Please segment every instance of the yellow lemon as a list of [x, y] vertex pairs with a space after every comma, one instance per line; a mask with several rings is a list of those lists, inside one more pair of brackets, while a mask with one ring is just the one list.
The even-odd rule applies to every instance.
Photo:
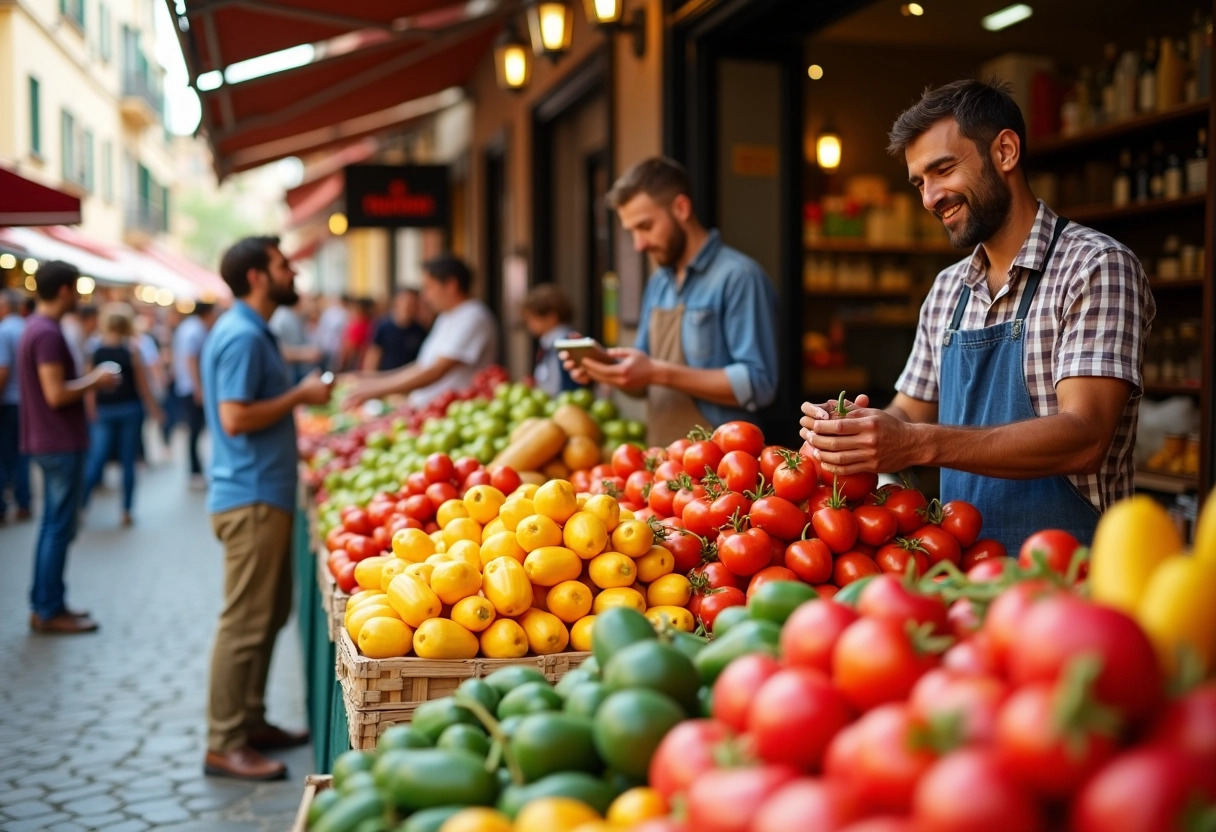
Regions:
[[566, 522], [578, 509], [576, 492], [570, 482], [563, 479], [553, 479], [538, 488], [532, 499], [537, 513], [560, 523]]
[[533, 501], [529, 498], [519, 497], [512, 497], [505, 502], [499, 511], [499, 518], [503, 524], [503, 528], [509, 531], [515, 531], [521, 520], [536, 513]]
[[581, 558], [585, 560], [593, 558], [605, 549], [608, 538], [608, 532], [602, 520], [596, 515], [587, 511], [578, 511], [567, 520], [563, 529], [563, 541], [566, 547], [572, 550]]
[[346, 613], [352, 609], [369, 600], [374, 599], [384, 594], [384, 591], [380, 590], [368, 589], [370, 590], [362, 590], [350, 596], [346, 604]]
[[606, 494], [600, 494], [589, 497], [581, 509], [591, 513], [599, 518], [604, 525], [607, 532], [611, 533], [619, 524], [621, 510], [619, 504], [615, 498]]
[[666, 575], [670, 574], [674, 569], [674, 557], [670, 551], [663, 547], [655, 545], [647, 553], [635, 559], [638, 580], [643, 583], [651, 583]]
[[356, 563], [354, 572], [357, 583], [361, 589], [378, 589], [380, 585], [380, 570], [387, 558], [380, 556], [371, 556]]
[[435, 567], [435, 564], [425, 562], [408, 565], [403, 574], [410, 575], [429, 585], [431, 576]]
[[592, 633], [595, 619], [595, 615], [587, 615], [572, 624], [570, 628], [570, 647], [576, 651], [587, 652], [592, 650]]
[[478, 485], [468, 489], [462, 501], [470, 517], [484, 525], [498, 516], [501, 507], [505, 501], [505, 495], [498, 489], [490, 485]]
[[636, 520], [621, 521], [612, 534], [612, 549], [630, 557], [638, 557], [647, 553], [652, 547], [654, 540], [653, 531], [647, 523]]
[[644, 613], [647, 608], [645, 599], [642, 593], [630, 587], [608, 588], [597, 595], [593, 604], [593, 613], [600, 614], [611, 608], [621, 606], [630, 607], [638, 611]]
[[448, 818], [437, 832], [512, 832], [511, 820], [496, 810], [479, 807], [463, 809]]
[[564, 622], [568, 624], [572, 624], [585, 616], [590, 612], [593, 601], [593, 594], [590, 587], [576, 580], [569, 580], [557, 584], [550, 589], [546, 596], [546, 608]]
[[450, 556], [452, 559], [465, 562], [479, 571], [482, 565], [481, 560], [480, 547], [479, 543], [469, 540], [458, 540], [448, 547], [446, 554]]
[[457, 498], [453, 498], [446, 501], [439, 506], [436, 515], [436, 522], [441, 528], [446, 526], [453, 520], [459, 518], [467, 518], [471, 516], [463, 501]]
[[482, 528], [482, 543], [493, 535], [506, 530], [505, 525], [500, 517], [495, 517]]
[[403, 559], [393, 557], [387, 559], [381, 568], [380, 577], [380, 589], [386, 591], [389, 584], [393, 577], [404, 572], [411, 564]]
[[446, 540], [441, 529], [431, 532], [430, 537], [434, 543], [436, 552], [443, 552], [446, 548]]
[[595, 810], [583, 802], [567, 797], [544, 797], [529, 802], [519, 812], [515, 821], [514, 832], [573, 832], [578, 825], [602, 819]]
[[471, 595], [456, 602], [452, 607], [450, 615], [451, 619], [474, 633], [480, 633], [490, 626], [496, 618], [497, 614], [492, 603], [487, 599], [478, 595]]
[[675, 629], [691, 633], [695, 627], [695, 622], [691, 611], [682, 606], [660, 605], [652, 606], [645, 611], [644, 615], [657, 630], [669, 625]]
[[483, 566], [498, 557], [510, 557], [522, 563], [526, 557], [527, 553], [519, 543], [515, 533], [510, 531], [502, 531], [485, 540], [480, 548], [480, 561]]
[[370, 620], [383, 617], [400, 619], [400, 617], [391, 606], [384, 604], [364, 605], [356, 610], [346, 620], [346, 630], [357, 644], [362, 627]]
[[481, 525], [470, 517], [463, 517], [454, 519], [442, 528], [442, 532], [447, 549], [451, 548], [454, 543], [460, 540], [468, 540], [480, 544], [481, 538]]
[[592, 559], [588, 566], [589, 575], [594, 584], [602, 589], [633, 586], [637, 576], [637, 569], [632, 559], [618, 552], [606, 552]]
[[537, 484], [525, 482], [515, 489], [510, 496], [513, 497], [520, 497], [531, 500], [539, 487]]
[[479, 641], [482, 654], [488, 658], [520, 658], [527, 654], [529, 647], [527, 634], [519, 623], [508, 618], [497, 618], [480, 635]]
[[477, 655], [479, 647], [478, 639], [474, 634], [454, 621], [437, 617], [428, 619], [419, 624], [413, 635], [413, 647], [415, 654], [421, 658], [432, 659], [471, 659]]
[[357, 642], [360, 650], [365, 656], [375, 659], [384, 659], [406, 656], [412, 648], [413, 631], [409, 626], [396, 617], [379, 616], [370, 619], [363, 624], [357, 637]]
[[540, 514], [536, 514], [522, 519], [514, 531], [519, 544], [527, 553], [543, 547], [561, 545], [563, 538], [562, 530], [556, 521], [549, 517]]
[[686, 576], [673, 573], [659, 577], [649, 584], [646, 594], [649, 606], [663, 606], [667, 605], [681, 607], [685, 606], [691, 598], [692, 590], [690, 582]]
[[622, 827], [629, 827], [649, 819], [662, 817], [668, 814], [669, 808], [664, 797], [654, 788], [642, 786], [629, 789], [618, 796], [609, 807], [605, 817], [610, 825]]
[[480, 571], [464, 561], [456, 560], [436, 566], [431, 576], [430, 587], [444, 604], [451, 605], [463, 599], [476, 594], [481, 587], [482, 579]]
[[408, 528], [398, 530], [392, 537], [392, 548], [395, 556], [411, 562], [422, 562], [436, 551], [435, 541], [423, 531], [419, 529]]
[[627, 520], [632, 520], [636, 518], [635, 514], [632, 510], [623, 508], [620, 511], [619, 522], [623, 522]]

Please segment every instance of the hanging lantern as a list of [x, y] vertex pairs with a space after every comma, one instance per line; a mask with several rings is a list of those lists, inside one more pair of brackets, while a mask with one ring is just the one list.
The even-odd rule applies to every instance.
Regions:
[[526, 87], [530, 79], [532, 58], [529, 52], [529, 45], [519, 34], [513, 22], [509, 22], [496, 41], [494, 47], [494, 60], [498, 86], [504, 90], [519, 91]]
[[569, 49], [573, 25], [573, 9], [568, 0], [529, 0], [526, 9], [529, 30], [533, 51], [538, 57], [543, 55], [555, 60]]
[[589, 23], [598, 26], [609, 26], [618, 24], [622, 21], [623, 15], [624, 0], [584, 0], [586, 15]]

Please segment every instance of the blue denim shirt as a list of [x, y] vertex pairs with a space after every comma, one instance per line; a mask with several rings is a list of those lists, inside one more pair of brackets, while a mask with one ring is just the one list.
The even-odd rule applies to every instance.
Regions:
[[297, 481], [297, 454], [294, 418], [291, 412], [264, 430], [229, 436], [222, 429], [219, 418], [219, 403], [225, 401], [248, 403], [275, 398], [287, 392], [292, 385], [289, 372], [267, 323], [245, 303], [238, 300], [217, 321], [204, 344], [200, 364], [206, 418], [212, 435], [211, 485], [208, 497], [208, 511], [217, 513], [257, 503], [264, 503], [290, 512], [294, 509]]
[[670, 309], [684, 304], [681, 339], [686, 364], [692, 368], [724, 368], [740, 407], [731, 407], [696, 399], [697, 406], [714, 426], [736, 419], [748, 419], [748, 414], [771, 403], [776, 396], [778, 377], [776, 335], [777, 320], [775, 287], [757, 262], [722, 243], [718, 231], [714, 230], [687, 268], [683, 285], [677, 288], [675, 273], [670, 267], [662, 267], [651, 276], [644, 293], [635, 348], [649, 353], [649, 322], [651, 309]]

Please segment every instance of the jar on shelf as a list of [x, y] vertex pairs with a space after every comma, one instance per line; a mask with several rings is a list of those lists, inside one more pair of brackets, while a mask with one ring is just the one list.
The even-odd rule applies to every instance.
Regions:
[[1172, 384], [1177, 383], [1180, 377], [1177, 363], [1178, 355], [1178, 341], [1176, 329], [1171, 324], [1162, 328], [1160, 349], [1159, 376], [1159, 384]]
[[1200, 337], [1200, 321], [1189, 319], [1180, 323], [1178, 327], [1178, 368], [1180, 379], [1183, 383], [1192, 384], [1198, 384], [1202, 376], [1202, 363]]
[[1162, 256], [1157, 260], [1156, 271], [1157, 277], [1167, 280], [1179, 279], [1182, 275], [1180, 252], [1181, 244], [1178, 235], [1171, 234], [1165, 238]]

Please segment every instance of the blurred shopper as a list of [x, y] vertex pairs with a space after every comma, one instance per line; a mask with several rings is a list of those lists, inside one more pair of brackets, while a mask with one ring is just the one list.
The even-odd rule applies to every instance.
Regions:
[[19, 416], [20, 386], [17, 358], [19, 342], [25, 327], [25, 319], [22, 314], [22, 300], [13, 289], [1, 289], [0, 294], [0, 526], [7, 520], [6, 488], [11, 488], [11, 495], [16, 507], [16, 520], [27, 520], [31, 515], [31, 501], [28, 457], [20, 451]]
[[299, 404], [325, 404], [332, 390], [315, 371], [295, 386], [267, 324], [276, 308], [297, 303], [293, 269], [280, 251], [277, 237], [250, 237], [237, 242], [222, 256], [221, 274], [237, 300], [217, 322], [202, 352], [202, 377], [207, 419], [211, 426], [214, 447], [208, 505], [215, 534], [224, 546], [224, 601], [214, 645], [210, 675], [207, 748], [204, 765], [205, 774], [249, 780], [274, 780], [287, 776], [284, 764], [261, 755], [263, 750], [301, 745], [309, 740], [309, 733], [285, 731], [266, 722], [264, 695], [276, 635], [289, 616], [292, 597], [291, 543], [297, 480], [297, 452], [293, 409]]
[[497, 346], [497, 325], [493, 315], [482, 301], [470, 297], [472, 274], [466, 263], [455, 256], [443, 255], [423, 263], [422, 300], [439, 314], [422, 346], [416, 361], [401, 368], [358, 379], [346, 402], [351, 405], [393, 394], [408, 394], [411, 407], [420, 408], [443, 392], [463, 390], [470, 386], [475, 373], [495, 362]]
[[636, 164], [615, 182], [606, 200], [618, 215], [623, 229], [632, 235], [635, 250], [648, 253], [659, 266], [645, 287], [635, 348], [609, 348], [613, 364], [588, 360], [565, 364], [577, 381], [595, 380], [648, 399], [648, 440], [651, 445], [664, 445], [683, 435], [696, 423], [716, 426], [732, 420], [754, 420], [757, 411], [775, 401], [778, 379], [776, 336], [777, 306], [774, 283], [754, 260], [722, 243], [718, 231], [706, 229], [694, 212], [689, 179], [682, 165], [659, 156]]
[[537, 387], [554, 396], [563, 391], [576, 389], [580, 386], [565, 369], [554, 345], [556, 341], [570, 337], [572, 330], [570, 323], [572, 316], [571, 304], [566, 296], [556, 284], [544, 283], [533, 287], [524, 299], [522, 306], [522, 318], [526, 329], [539, 342], [533, 373]]
[[375, 314], [375, 302], [369, 298], [359, 298], [352, 301], [340, 352], [339, 365], [343, 371], [359, 370], [363, 365], [364, 356], [371, 341], [373, 319]]
[[414, 362], [429, 331], [420, 320], [420, 296], [416, 289], [402, 288], [394, 294], [389, 313], [377, 323], [363, 360], [362, 369], [372, 371], [392, 370]]
[[281, 306], [272, 314], [269, 324], [270, 331], [277, 337], [280, 351], [287, 362], [294, 384], [319, 366], [322, 360], [321, 350], [311, 342], [303, 315], [295, 307]]
[[203, 406], [203, 390], [201, 385], [199, 364], [201, 352], [208, 332], [215, 320], [216, 308], [210, 303], [198, 303], [190, 316], [183, 320], [174, 333], [172, 343], [174, 386], [178, 407], [178, 418], [185, 420], [189, 430], [188, 447], [190, 484], [193, 489], [200, 489], [206, 486], [198, 450], [198, 442], [205, 425]]
[[36, 274], [38, 303], [35, 314], [28, 318], [19, 346], [17, 367], [20, 385], [20, 413], [21, 447], [42, 470], [44, 496], [43, 515], [36, 546], [30, 624], [36, 632], [75, 634], [96, 630], [98, 626], [86, 612], [72, 610], [66, 605], [64, 577], [68, 547], [76, 534], [83, 481], [84, 459], [89, 440], [83, 399], [88, 392], [114, 390], [120, 377], [102, 366], [81, 377], [60, 326], [60, 319], [77, 305], [76, 279], [80, 276], [77, 267], [62, 261], [43, 262]]
[[339, 364], [341, 356], [343, 340], [349, 316], [348, 307], [354, 300], [344, 295], [340, 298], [329, 298], [318, 319], [315, 340], [323, 354], [323, 360], [325, 368], [336, 372], [342, 369]]
[[98, 315], [96, 306], [89, 303], [80, 303], [78, 307], [65, 315], [61, 323], [61, 327], [69, 348], [78, 367], [85, 367], [85, 358], [87, 354], [86, 343], [96, 332]]
[[122, 503], [121, 526], [131, 526], [137, 460], [145, 415], [150, 414], [158, 423], [164, 419], [148, 381], [148, 372], [135, 336], [132, 310], [127, 303], [110, 303], [101, 312], [100, 341], [89, 358], [90, 369], [111, 361], [121, 368], [119, 385], [110, 391], [97, 391], [92, 394], [94, 415], [90, 430], [90, 442], [82, 504], [86, 509], [92, 492], [102, 480], [106, 462], [116, 455], [122, 470]]

